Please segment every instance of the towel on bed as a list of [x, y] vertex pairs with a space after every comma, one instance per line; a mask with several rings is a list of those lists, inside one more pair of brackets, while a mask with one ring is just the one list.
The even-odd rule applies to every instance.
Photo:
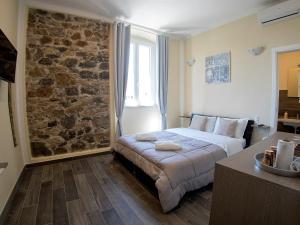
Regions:
[[181, 145], [173, 141], [159, 141], [155, 142], [155, 148], [156, 150], [165, 151], [174, 151], [179, 150], [181, 149]]
[[135, 138], [136, 138], [137, 141], [156, 141], [157, 139], [157, 138], [154, 134], [148, 133], [145, 133], [141, 134], [136, 134]]

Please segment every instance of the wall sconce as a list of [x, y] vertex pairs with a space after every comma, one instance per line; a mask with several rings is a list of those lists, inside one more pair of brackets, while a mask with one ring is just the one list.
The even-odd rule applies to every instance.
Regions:
[[186, 60], [186, 64], [191, 67], [195, 64], [196, 61], [193, 57], [192, 59]]
[[256, 56], [260, 55], [265, 49], [265, 47], [263, 46], [259, 46], [254, 48], [248, 49], [248, 51], [251, 55]]

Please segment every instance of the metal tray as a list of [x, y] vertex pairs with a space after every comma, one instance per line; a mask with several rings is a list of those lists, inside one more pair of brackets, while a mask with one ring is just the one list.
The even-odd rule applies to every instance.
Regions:
[[256, 165], [263, 170], [268, 172], [274, 174], [287, 177], [295, 177], [300, 176], [300, 172], [296, 172], [291, 170], [285, 170], [269, 166], [263, 164], [262, 162], [264, 155], [264, 153], [258, 153], [257, 155], [256, 153], [255, 157]]

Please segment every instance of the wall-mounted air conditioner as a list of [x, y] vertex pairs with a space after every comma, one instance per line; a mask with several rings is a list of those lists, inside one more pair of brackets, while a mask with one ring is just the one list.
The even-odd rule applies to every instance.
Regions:
[[300, 0], [290, 0], [278, 4], [268, 8], [258, 13], [258, 18], [259, 22], [263, 25], [267, 25], [276, 22], [291, 18], [300, 15]]

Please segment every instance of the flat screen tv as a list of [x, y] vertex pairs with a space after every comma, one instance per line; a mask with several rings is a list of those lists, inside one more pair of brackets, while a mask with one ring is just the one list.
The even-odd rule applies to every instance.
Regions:
[[17, 51], [2, 31], [0, 28], [0, 79], [9, 82], [14, 83], [15, 81], [16, 59], [17, 59]]

